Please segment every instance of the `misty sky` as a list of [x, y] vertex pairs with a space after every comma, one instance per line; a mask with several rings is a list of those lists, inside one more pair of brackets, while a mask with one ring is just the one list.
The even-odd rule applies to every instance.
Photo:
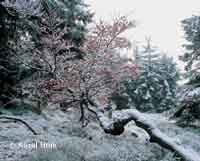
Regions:
[[183, 34], [180, 21], [188, 17], [192, 16], [192, 14], [200, 14], [200, 0], [85, 0], [90, 5], [92, 10], [96, 13], [95, 18], [98, 19], [100, 18], [108, 20], [112, 17], [116, 15], [127, 15], [131, 18], [136, 19], [137, 23], [137, 27], [133, 30], [129, 31], [127, 35], [131, 40], [144, 41], [145, 36], [151, 36], [153, 43], [159, 47], [162, 50], [173, 56], [177, 59], [177, 56], [181, 54], [182, 50], [181, 45], [184, 41]]

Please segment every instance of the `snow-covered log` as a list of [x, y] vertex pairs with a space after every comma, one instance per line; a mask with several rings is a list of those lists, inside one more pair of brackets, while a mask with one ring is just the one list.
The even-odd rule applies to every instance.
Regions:
[[107, 134], [108, 133], [114, 135], [119, 135], [124, 132], [124, 127], [127, 123], [131, 121], [135, 121], [136, 125], [137, 126], [143, 129], [149, 134], [150, 138], [150, 142], [152, 142], [156, 143], [165, 148], [175, 153], [184, 160], [187, 161], [200, 161], [200, 155], [196, 152], [190, 149], [187, 149], [175, 143], [173, 139], [163, 133], [157, 128], [156, 128], [154, 123], [148, 119], [148, 114], [146, 114], [142, 113], [137, 110], [133, 109], [127, 109], [129, 110], [114, 111], [112, 114], [112, 118], [109, 118], [104, 115], [104, 113], [98, 112], [97, 115], [98, 118], [101, 126]]

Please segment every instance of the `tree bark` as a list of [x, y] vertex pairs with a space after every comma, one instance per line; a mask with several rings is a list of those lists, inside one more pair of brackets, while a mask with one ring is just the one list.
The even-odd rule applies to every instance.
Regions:
[[173, 152], [174, 152], [185, 161], [200, 161], [200, 155], [196, 152], [190, 149], [187, 149], [175, 143], [173, 139], [163, 133], [157, 128], [155, 126], [149, 119], [148, 121], [148, 114], [146, 114], [142, 113], [137, 110], [133, 109], [127, 109], [129, 110], [125, 110], [117, 111], [113, 112], [112, 118], [110, 119], [107, 117], [101, 112], [97, 112], [96, 115], [99, 121], [101, 126], [107, 134], [108, 133], [114, 135], [119, 135], [124, 132], [124, 127], [127, 123], [131, 121], [135, 121], [136, 125], [137, 126], [143, 129], [149, 134], [150, 138], [150, 142], [153, 142], [158, 144], [164, 148], [165, 148]]

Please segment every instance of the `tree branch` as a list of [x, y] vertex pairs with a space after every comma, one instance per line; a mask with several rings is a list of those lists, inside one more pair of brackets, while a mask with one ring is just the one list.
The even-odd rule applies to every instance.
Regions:
[[167, 149], [177, 154], [185, 161], [200, 161], [200, 155], [196, 152], [185, 148], [177, 144], [168, 136], [164, 134], [150, 122], [147, 118], [147, 114], [140, 113], [140, 112], [134, 109], [127, 109], [129, 110], [125, 110], [117, 111], [113, 112], [112, 117], [111, 119], [107, 118], [103, 113], [99, 112], [97, 112], [97, 116], [101, 126], [107, 134], [108, 133], [114, 135], [119, 135], [124, 132], [124, 127], [127, 123], [131, 121], [135, 121], [136, 125], [137, 126], [143, 129], [149, 134], [150, 138], [150, 142], [154, 142]]
[[7, 116], [0, 116], [0, 119], [6, 119], [11, 120], [15, 122], [20, 122], [26, 126], [34, 135], [38, 135], [38, 134], [28, 123], [21, 119], [13, 117]]

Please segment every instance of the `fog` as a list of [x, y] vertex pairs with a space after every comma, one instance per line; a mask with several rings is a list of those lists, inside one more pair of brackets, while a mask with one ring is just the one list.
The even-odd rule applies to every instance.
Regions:
[[[178, 61], [178, 55], [181, 55], [183, 51], [182, 45], [184, 41], [184, 36], [181, 25], [181, 20], [182, 20], [195, 14], [199, 14], [200, 8], [200, 1], [196, 0], [170, 0], [166, 1], [160, 0], [116, 0], [88, 0], [86, 1], [90, 6], [90, 7], [96, 14], [94, 19], [104, 19], [108, 20], [117, 15], [128, 15], [130, 19], [135, 19], [137, 23], [137, 28], [130, 30], [127, 34], [127, 36], [131, 41], [140, 43], [144, 41], [146, 36], [151, 36], [152, 42], [162, 50], [172, 56]], [[182, 62], [178, 62], [180, 66]]]

